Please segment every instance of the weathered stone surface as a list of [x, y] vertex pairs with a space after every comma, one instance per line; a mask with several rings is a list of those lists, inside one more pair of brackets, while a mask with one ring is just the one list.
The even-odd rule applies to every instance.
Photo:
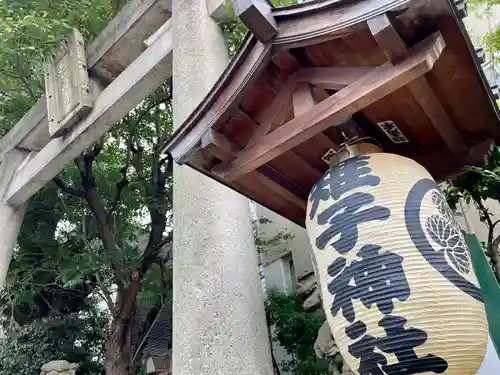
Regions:
[[55, 360], [43, 365], [40, 375], [72, 375], [76, 372], [74, 371], [80, 366], [76, 363], [71, 363], [65, 360]]
[[52, 371], [56, 371], [58, 372], [68, 370], [71, 368], [71, 364], [68, 361], [64, 360], [55, 360], [43, 365], [42, 367], [42, 371], [48, 372]]
[[78, 30], [73, 30], [71, 34], [64, 40], [59, 45], [56, 52], [47, 62], [44, 67], [45, 82], [47, 103], [47, 112], [49, 124], [49, 133], [51, 137], [57, 137], [61, 135], [78, 121], [89, 113], [93, 103], [89, 85], [89, 78], [87, 70], [84, 43], [84, 39]]
[[[173, 367], [172, 372], [176, 375], [231, 375], [235, 374], [256, 375], [273, 375], [262, 294], [257, 265], [257, 255], [254, 244], [248, 200], [235, 192], [187, 167], [175, 166], [174, 171], [174, 224], [176, 232], [174, 240], [174, 268]], [[173, 72], [174, 78], [174, 127], [178, 128], [204, 97], [224, 69], [228, 61], [226, 48], [218, 24], [208, 16], [206, 0], [173, 0], [174, 40]]]

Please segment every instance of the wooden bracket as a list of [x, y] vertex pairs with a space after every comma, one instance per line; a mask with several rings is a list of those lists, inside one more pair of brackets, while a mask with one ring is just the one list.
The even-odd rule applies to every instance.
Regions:
[[486, 61], [486, 56], [484, 48], [480, 47], [479, 48], [475, 48], [475, 52], [477, 56], [478, 60], [478, 61], [480, 64], [484, 64]]
[[289, 77], [284, 86], [278, 93], [272, 104], [268, 108], [257, 120], [260, 125], [250, 139], [248, 145], [253, 145], [259, 142], [266, 135], [284, 122], [288, 113], [292, 106], [291, 100], [293, 91], [299, 83], [307, 83], [324, 88], [335, 90], [340, 90], [370, 72], [374, 68], [356, 67], [340, 67], [324, 68], [321, 67], [317, 68], [302, 68]]
[[[229, 163], [236, 159], [240, 150], [240, 147], [215, 130], [211, 129], [202, 139], [201, 148], [207, 151], [211, 154], [224, 162]], [[251, 171], [251, 177], [272, 191], [298, 207], [305, 210], [307, 205], [306, 201], [296, 195], [287, 189], [258, 171]]]
[[[430, 121], [436, 130], [440, 135], [448, 147], [455, 155], [460, 156], [467, 154], [468, 151], [463, 139], [457, 130], [429, 84], [426, 76], [421, 76], [408, 83], [407, 87]], [[397, 64], [403, 59], [409, 56], [408, 48], [397, 32], [386, 14], [383, 14], [371, 19], [367, 22], [371, 32], [380, 47], [384, 52], [392, 64]]]
[[232, 1], [236, 14], [239, 18], [255, 36], [259, 40], [264, 43], [268, 42], [275, 37], [278, 31], [277, 23], [272, 14], [271, 7], [265, 0], [232, 0]]
[[223, 164], [214, 168], [212, 172], [227, 181], [233, 181], [239, 177], [259, 167], [280, 155], [357, 112], [409, 83], [428, 72], [439, 58], [445, 46], [444, 40], [439, 32], [432, 35], [414, 47], [410, 49], [408, 57], [395, 66], [389, 63], [374, 69], [343, 89], [321, 102], [315, 105], [306, 113], [297, 117], [263, 137], [261, 141], [244, 149], [236, 160], [229, 164]]
[[306, 82], [300, 82], [293, 91], [292, 96], [292, 101], [293, 105], [294, 115], [296, 117], [300, 116], [306, 113], [314, 106], [315, 100], [313, 95], [312, 88], [310, 84]]
[[93, 105], [92, 94], [90, 89], [89, 78], [87, 70], [84, 41], [83, 37], [78, 30], [73, 29], [72, 33], [59, 44], [57, 51], [44, 66], [45, 84], [46, 91], [49, 132], [51, 138], [59, 137], [89, 113]]
[[457, 10], [459, 18], [461, 18], [462, 19], [467, 17], [468, 15], [467, 0], [454, 0], [455, 6]]

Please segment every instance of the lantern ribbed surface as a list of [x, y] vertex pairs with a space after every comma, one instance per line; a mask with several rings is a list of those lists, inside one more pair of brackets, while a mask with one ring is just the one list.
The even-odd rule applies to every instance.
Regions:
[[483, 361], [488, 339], [488, 329], [482, 297], [465, 240], [443, 196], [428, 172], [413, 160], [391, 154], [378, 153], [351, 158], [330, 169], [311, 191], [307, 209], [306, 226], [315, 257], [322, 294], [323, 304], [331, 330], [339, 349], [352, 371], [360, 375], [395, 375], [428, 374], [474, 375]]

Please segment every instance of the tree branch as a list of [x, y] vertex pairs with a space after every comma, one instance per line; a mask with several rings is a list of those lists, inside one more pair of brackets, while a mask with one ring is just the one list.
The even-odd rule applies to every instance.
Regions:
[[19, 74], [20, 74], [18, 78], [19, 78], [25, 87], [29, 95], [33, 101], [34, 102], [36, 102], [38, 98], [37, 97], [34, 92], [26, 76], [24, 75], [26, 74], [22, 66], [21, 60], [21, 56], [18, 52], [16, 55], [16, 67]]
[[474, 199], [475, 202], [488, 226], [487, 254], [490, 259], [493, 270], [496, 277], [500, 283], [500, 255], [498, 251], [498, 244], [500, 243], [500, 239], [498, 238], [494, 240], [494, 231], [495, 225], [492, 221], [489, 213], [487, 209], [483, 204], [481, 199]]
[[116, 316], [116, 309], [111, 297], [111, 294], [109, 290], [105, 285], [102, 280], [102, 279], [98, 273], [95, 274], [97, 282], [100, 288], [101, 293], [107, 305], [109, 310], [114, 318], [115, 314]]
[[130, 183], [127, 176], [131, 158], [131, 154], [133, 146], [133, 138], [135, 130], [136, 124], [133, 130], [129, 132], [127, 143], [127, 150], [126, 161], [125, 166], [121, 169], [122, 177], [121, 181], [116, 183], [116, 192], [114, 197], [113, 202], [107, 216], [108, 221], [109, 221], [117, 209], [119, 204], [121, 200], [121, 196], [123, 189], [129, 185]]
[[103, 203], [98, 193], [92, 171], [92, 164], [94, 159], [90, 156], [81, 156], [74, 160], [80, 171], [85, 200], [87, 201], [88, 205], [99, 225], [100, 233], [100, 237], [106, 250], [110, 256], [111, 267], [115, 274], [119, 288], [122, 288], [127, 282], [125, 275], [123, 264], [120, 261], [120, 253], [118, 250], [115, 240], [113, 231], [111, 229], [107, 220], [107, 214]]
[[116, 211], [121, 200], [121, 196], [122, 192], [129, 184], [130, 183], [127, 178], [127, 172], [128, 166], [127, 166], [122, 170], [124, 170], [122, 176], [122, 180], [117, 183], [116, 184], [116, 191], [115, 195], [113, 199], [113, 202], [109, 211], [107, 214], [107, 220], [108, 222]]
[[72, 195], [81, 198], [85, 198], [85, 193], [82, 191], [72, 187], [68, 186], [62, 179], [58, 174], [53, 180], [53, 181], [57, 186], [60, 190], [70, 195]]
[[496, 225], [498, 225], [500, 223], [500, 219], [496, 221], [492, 224], [493, 229], [494, 227], [495, 229]]
[[157, 256], [159, 250], [164, 246], [169, 243], [173, 241], [173, 231], [169, 233], [167, 237], [164, 238], [160, 241], [154, 244], [156, 235], [157, 234], [153, 233], [154, 228], [152, 228], [148, 244], [141, 258], [141, 273], [144, 274], [154, 261]]
[[85, 159], [92, 161], [96, 160], [95, 159], [99, 154], [102, 150], [104, 146], [105, 137], [103, 137], [96, 143], [95, 143], [90, 151], [86, 152], [85, 157]]

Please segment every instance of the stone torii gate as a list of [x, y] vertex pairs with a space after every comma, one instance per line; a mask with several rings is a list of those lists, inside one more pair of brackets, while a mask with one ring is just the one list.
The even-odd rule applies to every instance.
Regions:
[[[131, 0], [84, 52], [78, 32], [68, 38], [46, 69], [46, 74], [54, 76], [55, 81], [46, 77], [48, 94], [39, 100], [0, 142], [0, 225], [2, 236], [0, 247], [0, 287], [3, 283], [29, 199], [75, 158], [98, 140], [116, 123], [170, 76], [174, 78], [174, 127], [179, 127], [205, 96], [228, 63], [228, 55], [218, 22], [226, 17], [223, 0]], [[244, 374], [273, 374], [271, 362], [261, 287], [256, 266], [257, 262], [250, 219], [248, 199], [188, 168], [175, 168], [174, 211], [176, 233], [174, 244], [174, 339], [173, 372], [177, 375], [246, 373]], [[268, 6], [264, 1], [236, 1], [242, 19], [250, 18], [250, 22], [265, 14]], [[67, 83], [70, 77], [79, 85], [73, 88]]]

